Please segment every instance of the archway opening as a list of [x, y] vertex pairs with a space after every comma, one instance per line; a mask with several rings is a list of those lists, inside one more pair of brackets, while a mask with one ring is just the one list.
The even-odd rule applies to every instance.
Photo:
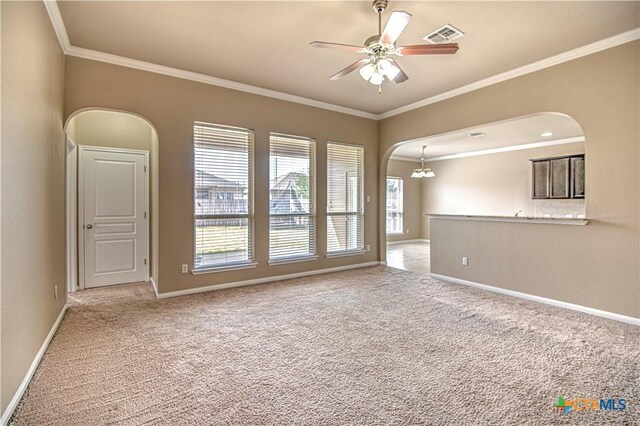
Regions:
[[82, 201], [83, 197], [79, 183], [82, 175], [81, 152], [95, 151], [117, 155], [133, 155], [138, 154], [145, 157], [144, 164], [144, 193], [145, 203], [143, 221], [137, 223], [143, 227], [144, 258], [137, 259], [144, 270], [144, 280], [150, 280], [156, 290], [158, 278], [159, 210], [159, 188], [158, 157], [159, 153], [158, 134], [154, 125], [147, 119], [134, 113], [100, 108], [87, 108], [75, 112], [68, 119], [65, 125], [67, 140], [67, 290], [71, 292], [84, 288], [85, 275], [83, 258], [84, 250], [83, 240], [85, 232]]
[[385, 178], [382, 210], [381, 238], [386, 251], [381, 252], [381, 257], [391, 266], [422, 273], [430, 273], [431, 245], [431, 218], [435, 216], [467, 216], [513, 218], [582, 218], [586, 217], [585, 174], [585, 139], [581, 126], [569, 116], [557, 113], [540, 113], [458, 130], [444, 134], [427, 136], [395, 144], [385, 155], [382, 161], [382, 168]]

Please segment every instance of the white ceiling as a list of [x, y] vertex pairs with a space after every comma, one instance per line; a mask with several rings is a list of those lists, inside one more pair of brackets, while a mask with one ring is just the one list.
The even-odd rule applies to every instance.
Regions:
[[361, 45], [366, 38], [377, 32], [377, 19], [369, 1], [267, 1], [193, 2], [99, 1], [93, 2], [59, 1], [59, 8], [72, 45], [252, 85], [377, 114], [457, 88], [462, 86], [638, 27], [640, 1], [615, 2], [578, 1], [550, 2], [391, 2], [384, 21], [391, 10], [405, 10], [413, 14], [413, 19], [397, 44], [420, 44], [423, 36], [448, 22], [467, 34], [459, 40], [460, 49], [456, 55], [403, 57], [398, 60], [411, 79], [402, 84], [386, 84], [382, 95], [378, 95], [375, 87], [365, 82], [355, 73], [339, 81], [330, 81], [328, 77], [361, 57], [357, 53], [309, 47], [309, 42], [317, 40]]
[[[498, 149], [521, 146], [537, 143], [559, 143], [570, 139], [574, 142], [583, 135], [582, 129], [575, 120], [567, 116], [549, 113], [530, 116], [504, 122], [477, 127], [443, 135], [435, 136], [409, 142], [398, 147], [392, 154], [392, 158], [399, 159], [412, 159], [419, 162], [423, 145], [427, 145], [425, 152], [425, 159], [430, 160], [453, 155], [464, 154], [492, 149]], [[468, 136], [474, 132], [484, 132], [487, 136], [475, 137]], [[545, 132], [552, 132], [553, 136], [545, 137], [540, 135]]]

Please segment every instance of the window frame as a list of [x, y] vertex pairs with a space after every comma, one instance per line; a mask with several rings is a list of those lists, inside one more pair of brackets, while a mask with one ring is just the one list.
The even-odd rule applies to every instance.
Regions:
[[[193, 243], [193, 251], [191, 273], [195, 275], [233, 270], [255, 268], [258, 264], [255, 260], [255, 216], [254, 211], [255, 183], [254, 179], [255, 175], [255, 133], [253, 129], [211, 123], [199, 121], [193, 121], [193, 127], [192, 144], [193, 154], [192, 191]], [[200, 215], [196, 214], [196, 160], [196, 145], [195, 130], [198, 125], [206, 127], [211, 127], [221, 129], [227, 129], [246, 132], [249, 136], [248, 152], [247, 189], [247, 213], [239, 214], [226, 214], [222, 215], [216, 214]], [[247, 219], [247, 227], [248, 239], [247, 250], [251, 254], [246, 261], [234, 262], [229, 262], [206, 266], [196, 267], [197, 240], [197, 220], [203, 219]]]
[[388, 195], [387, 184], [389, 180], [395, 180], [400, 182], [400, 185], [398, 185], [400, 191], [399, 204], [399, 210], [392, 211], [392, 213], [400, 213], [400, 231], [389, 231], [388, 226], [386, 226], [386, 235], [392, 236], [396, 235], [404, 235], [404, 180], [402, 177], [394, 176], [387, 176], [385, 182], [385, 223], [387, 223], [389, 210], [387, 203], [388, 199], [389, 199]]
[[[268, 204], [267, 208], [268, 220], [267, 256], [269, 265], [275, 265], [308, 261], [317, 260], [319, 257], [317, 253], [317, 187], [316, 183], [317, 175], [317, 139], [310, 137], [288, 134], [277, 132], [269, 132], [269, 148], [268, 165], [269, 173]], [[272, 179], [271, 174], [271, 158], [272, 136], [295, 139], [309, 142], [311, 146], [309, 162], [309, 203], [311, 207], [309, 213], [283, 213], [271, 214], [271, 189], [270, 184]], [[287, 217], [291, 218], [300, 217], [306, 217], [313, 220], [313, 235], [311, 235], [313, 243], [309, 254], [271, 257], [271, 221], [272, 217]]]
[[[349, 256], [354, 255], [360, 255], [366, 253], [365, 246], [365, 153], [365, 146], [361, 144], [357, 144], [333, 141], [327, 141], [326, 146], [326, 183], [327, 187], [326, 196], [326, 221], [325, 225], [326, 235], [326, 258]], [[350, 211], [329, 211], [329, 189], [331, 185], [330, 181], [329, 162], [329, 149], [330, 145], [344, 146], [354, 148], [359, 148], [361, 151], [361, 170], [360, 183], [358, 186], [358, 208], [356, 212]], [[361, 239], [359, 247], [350, 249], [330, 251], [328, 246], [329, 220], [331, 216], [353, 216], [360, 217], [361, 235]], [[345, 194], [345, 198], [349, 195]]]

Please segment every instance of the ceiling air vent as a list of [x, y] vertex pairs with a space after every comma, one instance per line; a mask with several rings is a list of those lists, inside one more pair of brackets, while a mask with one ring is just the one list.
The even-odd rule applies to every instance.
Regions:
[[461, 37], [465, 34], [448, 23], [439, 29], [422, 38], [426, 41], [433, 43], [433, 44], [448, 43]]

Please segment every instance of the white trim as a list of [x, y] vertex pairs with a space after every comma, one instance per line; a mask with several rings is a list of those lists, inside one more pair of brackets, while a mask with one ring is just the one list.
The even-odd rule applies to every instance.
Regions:
[[46, 8], [53, 26], [60, 45], [63, 51], [66, 55], [71, 46], [70, 40], [64, 23], [56, 0], [43, 0], [44, 5]]
[[145, 169], [144, 174], [145, 198], [145, 257], [146, 261], [145, 265], [145, 281], [150, 281], [150, 265], [151, 261], [150, 240], [150, 179], [148, 178], [150, 170], [149, 161], [149, 150], [143, 150], [83, 145], [79, 145], [78, 148], [79, 153], [78, 158], [78, 186], [77, 203], [78, 209], [77, 221], [78, 243], [78, 290], [85, 290], [85, 250], [84, 213], [84, 152], [89, 151], [109, 152], [131, 154], [144, 155], [144, 165]]
[[67, 55], [103, 62], [203, 83], [273, 98], [319, 108], [375, 120], [380, 120], [438, 102], [514, 78], [537, 71], [640, 39], [640, 27], [604, 39], [593, 43], [570, 50], [554, 56], [477, 81], [437, 95], [378, 114], [368, 112], [268, 89], [175, 68], [164, 66], [88, 49], [72, 46], [58, 6], [56, 0], [43, 0], [63, 52]]
[[[390, 160], [404, 161], [409, 162], [417, 163], [421, 163], [421, 161], [422, 160], [409, 157], [393, 155], [391, 155]], [[429, 160], [425, 158], [425, 162]], [[410, 142], [414, 142], [416, 141], [412, 141]]]
[[19, 403], [31, 380], [39, 364], [47, 349], [49, 344], [56, 332], [67, 310], [68, 306], [69, 305], [65, 304], [56, 320], [44, 341], [31, 364], [22, 382], [16, 391], [13, 397], [2, 415], [0, 422], [0, 425], [4, 426], [7, 425], [14, 411]]
[[378, 260], [365, 263], [308, 271], [297, 273], [268, 277], [241, 281], [219, 284], [164, 293], [159, 293], [157, 298], [161, 299], [181, 296], [206, 292], [221, 289], [245, 286], [284, 280], [303, 277], [341, 271], [374, 266], [379, 264]]
[[191, 275], [199, 275], [211, 273], [224, 272], [238, 270], [257, 268], [258, 263], [254, 262], [252, 263], [240, 263], [236, 264], [210, 267], [196, 268], [191, 268]]
[[66, 276], [67, 280], [66, 289], [67, 293], [74, 292], [78, 289], [78, 283], [77, 230], [77, 189], [78, 175], [77, 177], [78, 152], [77, 145], [68, 133], [66, 133], [67, 152], [65, 157], [66, 161], [66, 242]]
[[378, 120], [378, 115], [373, 113], [358, 110], [325, 102], [247, 84], [215, 77], [204, 74], [156, 64], [93, 50], [72, 46], [66, 52], [67, 55], [121, 66], [193, 81], [211, 85], [291, 102], [374, 120]]
[[636, 28], [620, 34], [612, 36], [596, 42], [567, 51], [536, 62], [485, 78], [440, 94], [387, 111], [378, 115], [379, 120], [387, 118], [448, 99], [470, 92], [518, 77], [592, 54], [630, 42], [640, 38], [640, 28]]
[[531, 217], [523, 216], [519, 217], [511, 216], [491, 216], [469, 215], [458, 215], [436, 214], [432, 214], [424, 213], [431, 219], [467, 221], [478, 221], [501, 222], [537, 224], [560, 225], [586, 226], [589, 222], [589, 219], [577, 218], [564, 218], [560, 217], [556, 218], [551, 217], [547, 218], [543, 217]]
[[[472, 157], [508, 152], [546, 147], [576, 143], [585, 141], [585, 136], [578, 136], [576, 137], [566, 138], [547, 141], [542, 141], [524, 144], [501, 147], [453, 154], [429, 158], [425, 158], [425, 163], [444, 160]], [[407, 157], [391, 155], [390, 159], [404, 161], [419, 162], [421, 161]], [[411, 141], [414, 143], [426, 142], [430, 138], [426, 138], [422, 140]]]
[[510, 296], [546, 304], [558, 307], [577, 311], [638, 326], [640, 326], [640, 318], [632, 317], [571, 303], [529, 294], [470, 281], [442, 275], [431, 273], [430, 276], [436, 279], [453, 283], [479, 288], [485, 290]]
[[269, 266], [275, 266], [283, 264], [297, 263], [299, 262], [314, 261], [319, 259], [319, 255], [310, 255], [308, 256], [298, 256], [279, 259], [269, 260], [268, 263]]
[[149, 282], [151, 286], [153, 291], [156, 298], [157, 300], [158, 296], [158, 290], [157, 285], [153, 277], [150, 277]]
[[203, 74], [133, 59], [71, 45], [69, 37], [56, 0], [44, 0], [46, 8], [64, 54], [71, 56], [102, 62], [179, 78], [268, 97], [347, 114], [375, 120], [380, 119], [377, 114], [294, 95], [287, 93], [215, 77]]
[[324, 256], [329, 259], [334, 258], [346, 257], [351, 256], [367, 254], [368, 250], [359, 249], [355, 249], [353, 250], [344, 250], [333, 252], [328, 253]]
[[408, 240], [390, 241], [387, 241], [387, 245], [394, 245], [406, 243], [416, 243], [421, 242], [426, 243], [430, 243], [430, 240], [428, 239], [412, 239]]

